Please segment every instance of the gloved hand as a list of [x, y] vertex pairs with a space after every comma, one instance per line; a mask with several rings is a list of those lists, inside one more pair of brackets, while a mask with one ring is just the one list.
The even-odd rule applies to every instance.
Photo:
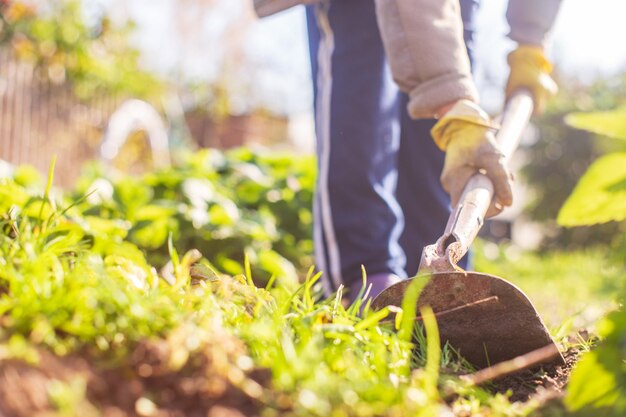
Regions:
[[545, 56], [543, 49], [539, 46], [525, 45], [521, 45], [507, 56], [510, 69], [510, 73], [506, 87], [506, 94], [507, 100], [518, 88], [526, 88], [530, 90], [533, 95], [534, 101], [534, 114], [541, 114], [544, 110], [548, 99], [556, 94], [558, 90], [557, 85], [550, 75], [552, 71], [552, 65]]
[[499, 213], [504, 207], [512, 204], [511, 176], [504, 163], [504, 157], [497, 144], [494, 133], [496, 127], [489, 117], [477, 104], [467, 100], [460, 100], [438, 121], [431, 131], [434, 140], [438, 147], [446, 152], [444, 166], [441, 176], [441, 182], [444, 188], [450, 195], [453, 206], [457, 204], [465, 186], [471, 177], [479, 171], [487, 175], [493, 183], [494, 189], [494, 198], [487, 214], [487, 218]]

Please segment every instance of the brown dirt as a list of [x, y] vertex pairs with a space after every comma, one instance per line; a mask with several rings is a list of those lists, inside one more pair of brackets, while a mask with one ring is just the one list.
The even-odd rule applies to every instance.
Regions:
[[543, 398], [550, 398], [561, 395], [569, 379], [569, 376], [573, 367], [581, 355], [582, 351], [576, 348], [570, 348], [564, 355], [566, 364], [561, 366], [553, 365], [548, 367], [528, 369], [515, 374], [504, 377], [492, 383], [490, 387], [495, 392], [505, 393], [510, 391], [511, 395], [510, 400], [524, 402], [535, 396], [540, 396]]
[[40, 351], [40, 361], [35, 366], [16, 360], [0, 360], [0, 417], [55, 416], [57, 412], [62, 411], [65, 397], [50, 395], [61, 380], [67, 387], [78, 387], [78, 394], [72, 405], [79, 410], [81, 417], [101, 416], [106, 417], [148, 416], [157, 417], [237, 417], [258, 415], [263, 387], [269, 383], [269, 374], [266, 370], [252, 369], [248, 365], [236, 361], [246, 354], [239, 342], [233, 338], [220, 338], [214, 345], [193, 353], [181, 369], [172, 370], [171, 361], [174, 356], [171, 347], [166, 341], [146, 342], [137, 346], [126, 363], [107, 369], [100, 359], [97, 366], [87, 353], [60, 358], [46, 351]]

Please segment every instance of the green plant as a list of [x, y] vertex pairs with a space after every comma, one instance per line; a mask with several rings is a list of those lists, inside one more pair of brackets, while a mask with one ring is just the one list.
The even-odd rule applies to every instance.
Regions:
[[624, 233], [624, 224], [613, 222], [609, 224], [581, 225], [574, 227], [560, 227], [555, 220], [560, 209], [574, 188], [579, 179], [596, 158], [608, 152], [626, 149], [626, 144], [613, 140], [599, 139], [590, 131], [577, 129], [572, 125], [563, 123], [563, 119], [572, 112], [591, 111], [592, 109], [605, 111], [616, 108], [625, 104], [626, 79], [623, 75], [606, 80], [599, 80], [589, 86], [584, 86], [574, 80], [561, 80], [560, 85], [560, 93], [552, 102], [546, 113], [535, 121], [536, 131], [539, 140], [525, 150], [527, 157], [522, 173], [530, 187], [529, 200], [525, 211], [533, 221], [539, 222], [543, 226], [544, 232], [543, 247], [557, 249], [578, 248], [600, 243], [611, 244]]
[[[614, 152], [606, 155], [596, 161], [583, 176], [571, 195], [565, 203], [559, 214], [558, 221], [565, 226], [573, 226], [622, 221], [626, 218], [626, 152]], [[603, 135], [626, 141], [626, 108], [612, 111], [592, 113], [572, 114], [567, 119], [568, 123], [575, 127], [585, 129]]]
[[[140, 250], [122, 239], [116, 222], [75, 217], [67, 213], [73, 208], [60, 209], [48, 190], [43, 197], [33, 196], [20, 186], [8, 179], [0, 179], [0, 193], [2, 197], [0, 226], [3, 232], [0, 236], [0, 257], [3, 267], [0, 273], [0, 315], [3, 325], [0, 335], [24, 334], [31, 340], [49, 347], [59, 354], [64, 354], [86, 343], [91, 343], [102, 349], [124, 346], [173, 326], [178, 318], [166, 292], [155, 291], [159, 283], [155, 271], [149, 266]], [[128, 285], [142, 291], [127, 291]]]
[[298, 271], [306, 270], [312, 263], [311, 213], [315, 168], [312, 157], [272, 153], [241, 148], [224, 153], [217, 150], [205, 150], [186, 156], [174, 167], [154, 172], [141, 177], [114, 177], [95, 167], [80, 180], [76, 196], [83, 195], [96, 190], [80, 207], [83, 214], [102, 219], [116, 220], [125, 226], [129, 240], [145, 250], [151, 263], [160, 267], [169, 259], [167, 240], [170, 232], [180, 251], [199, 249], [217, 269], [235, 275], [244, 273], [242, 265], [246, 255], [250, 258], [255, 278], [264, 283], [273, 275], [283, 280], [288, 278], [295, 279]]
[[[601, 335], [604, 339], [600, 346], [585, 355], [573, 372], [565, 403], [576, 415], [589, 416], [618, 417], [626, 414], [626, 364], [623, 359], [626, 355], [626, 312], [619, 310], [606, 317], [601, 326]], [[626, 219], [624, 212], [626, 208], [626, 153], [616, 152], [602, 157], [593, 164], [585, 174], [563, 207], [558, 218], [559, 222], [566, 226], [602, 223], [611, 221], [622, 222]], [[586, 129], [598, 134], [610, 136], [622, 140], [626, 140], [626, 108], [617, 110], [584, 114], [572, 114], [567, 121], [575, 127]], [[620, 300], [622, 304], [626, 298], [626, 287], [623, 287]]]
[[626, 355], [626, 314], [622, 311], [611, 313], [600, 325], [600, 335], [604, 340], [598, 348], [586, 354], [577, 365], [572, 374], [565, 402], [566, 406], [574, 412], [576, 416], [619, 417], [626, 414], [626, 364], [623, 359]]

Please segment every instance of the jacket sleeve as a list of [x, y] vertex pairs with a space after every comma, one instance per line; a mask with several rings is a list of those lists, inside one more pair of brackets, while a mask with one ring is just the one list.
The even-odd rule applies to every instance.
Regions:
[[401, 89], [410, 95], [408, 111], [412, 118], [423, 118], [432, 117], [437, 109], [447, 104], [461, 99], [478, 100], [478, 93], [471, 77], [470, 64], [463, 40], [463, 27], [458, 0], [376, 0], [377, 15], [385, 49], [394, 79]]
[[545, 44], [547, 34], [552, 27], [556, 19], [561, 2], [561, 0], [509, 0], [506, 17], [511, 29], [509, 35], [510, 38], [520, 44], [528, 44], [541, 46]]

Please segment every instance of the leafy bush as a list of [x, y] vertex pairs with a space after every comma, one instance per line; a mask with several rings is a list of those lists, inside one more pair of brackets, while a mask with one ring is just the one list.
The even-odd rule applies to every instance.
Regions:
[[[608, 316], [603, 322], [601, 334], [605, 339], [598, 349], [587, 354], [576, 367], [572, 375], [565, 404], [578, 415], [589, 416], [620, 417], [626, 414], [626, 364], [623, 360], [626, 356], [626, 313], [623, 309]], [[559, 213], [558, 221], [565, 226], [572, 226], [602, 223], [611, 221], [622, 222], [626, 219], [626, 153], [616, 152], [602, 157], [595, 162], [584, 175]], [[626, 141], [626, 108], [617, 110], [584, 114], [572, 114], [567, 121], [573, 126]], [[626, 287], [622, 292], [621, 302], [626, 301]]]
[[234, 275], [243, 273], [244, 255], [248, 256], [254, 268], [254, 278], [264, 283], [273, 275], [282, 279], [296, 277], [296, 271], [306, 271], [312, 263], [311, 214], [315, 167], [312, 157], [270, 153], [241, 148], [224, 154], [216, 150], [206, 150], [186, 156], [178, 166], [158, 171], [138, 178], [124, 177], [116, 179], [95, 167], [79, 183], [76, 197], [93, 192], [80, 207], [84, 215], [104, 219], [117, 220], [123, 224], [129, 240], [145, 250], [151, 263], [160, 267], [169, 259], [167, 241], [170, 234], [178, 249], [185, 252], [192, 249], [199, 249], [218, 270]]

